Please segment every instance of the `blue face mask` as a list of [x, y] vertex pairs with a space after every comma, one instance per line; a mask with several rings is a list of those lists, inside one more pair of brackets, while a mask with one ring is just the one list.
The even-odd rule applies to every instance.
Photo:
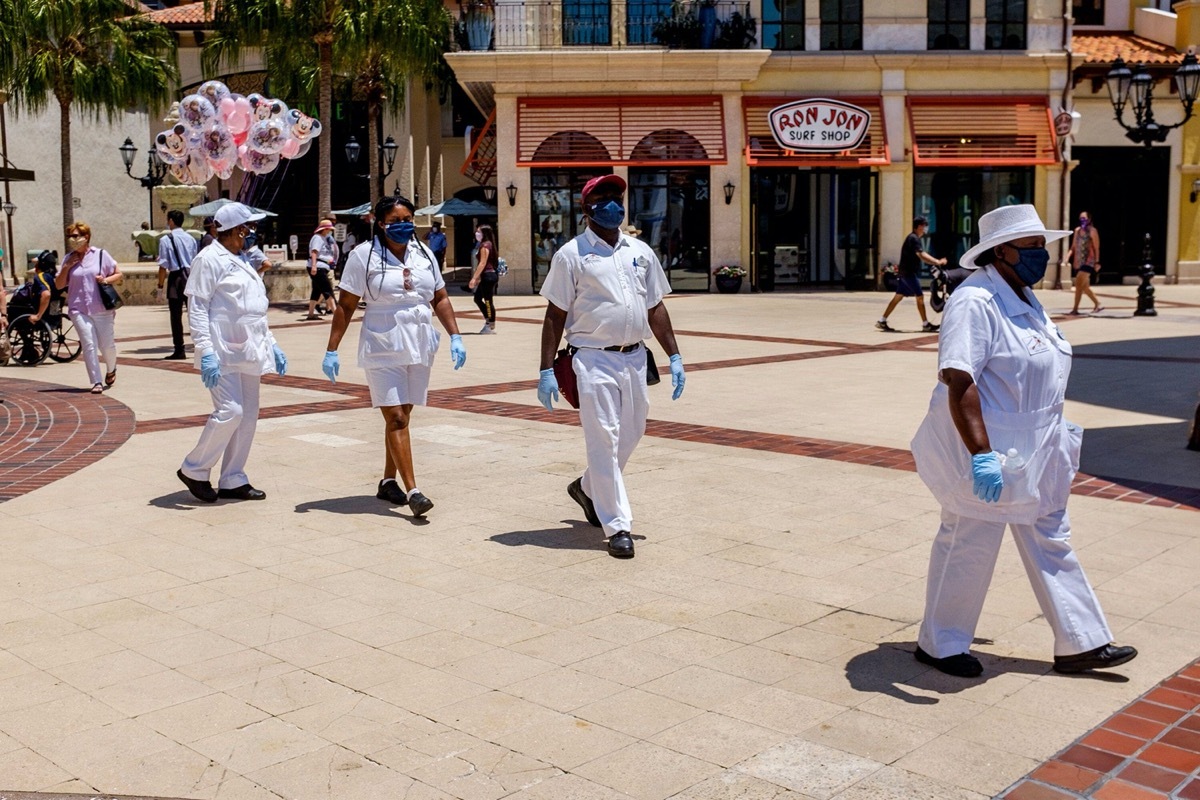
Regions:
[[614, 199], [606, 202], [593, 204], [589, 208], [589, 216], [599, 227], [610, 230], [619, 228], [625, 217], [625, 210], [622, 204]]
[[244, 248], [247, 249], [252, 248], [256, 244], [257, 238], [256, 233], [250, 232], [252, 233], [248, 234], [244, 242]]
[[415, 224], [410, 221], [389, 223], [385, 228], [385, 234], [388, 239], [393, 242], [400, 245], [406, 245], [414, 235], [415, 231]]
[[1043, 279], [1046, 273], [1050, 255], [1044, 247], [1030, 247], [1028, 248], [1015, 248], [1018, 253], [1018, 261], [1015, 265], [1011, 265], [1020, 281], [1027, 286], [1032, 286]]

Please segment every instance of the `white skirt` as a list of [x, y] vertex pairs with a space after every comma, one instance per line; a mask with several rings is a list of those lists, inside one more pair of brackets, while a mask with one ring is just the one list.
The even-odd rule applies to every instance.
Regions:
[[376, 408], [408, 404], [426, 405], [431, 368], [420, 363], [400, 366], [372, 367], [365, 370], [367, 381], [371, 395], [372, 407]]

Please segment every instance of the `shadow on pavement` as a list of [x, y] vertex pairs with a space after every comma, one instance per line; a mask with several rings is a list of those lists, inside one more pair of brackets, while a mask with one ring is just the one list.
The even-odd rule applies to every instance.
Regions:
[[[921, 690], [938, 694], [955, 694], [1004, 674], [1045, 675], [1051, 671], [1052, 663], [1028, 659], [998, 656], [973, 651], [983, 664], [984, 672], [979, 678], [959, 678], [946, 675], [915, 660], [916, 642], [891, 642], [877, 646], [875, 650], [859, 654], [851, 658], [845, 666], [846, 677], [852, 688], [860, 692], [884, 694], [914, 705], [932, 705], [938, 702], [937, 698], [915, 693], [909, 690]], [[1076, 675], [1054, 676], [1069, 679], [1086, 679], [1117, 683], [1123, 683], [1129, 680], [1125, 675], [1109, 672], [1089, 672]], [[975, 639], [975, 644], [991, 644], [990, 640]]]
[[407, 513], [407, 508], [403, 506], [392, 506], [384, 503], [372, 495], [363, 495], [310, 501], [296, 505], [295, 513], [307, 513], [311, 511], [324, 511], [330, 513], [348, 515], [373, 515], [398, 520], [407, 519], [414, 525], [429, 525], [429, 520], [423, 517], [413, 517]]
[[[491, 536], [490, 540], [510, 547], [535, 546], [550, 549], [563, 549], [607, 551], [606, 540], [601, 530], [597, 529], [582, 521], [563, 520], [562, 523], [571, 527], [508, 532]], [[645, 540], [644, 536], [635, 535], [631, 536], [635, 540]]]
[[149, 505], [168, 510], [193, 510], [197, 508], [215, 505], [198, 500], [185, 489], [180, 491], [149, 499]]

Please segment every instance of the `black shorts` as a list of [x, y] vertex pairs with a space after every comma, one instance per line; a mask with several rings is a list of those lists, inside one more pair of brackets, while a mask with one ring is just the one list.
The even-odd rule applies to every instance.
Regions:
[[330, 269], [326, 269], [318, 268], [315, 275], [310, 273], [312, 284], [309, 301], [318, 301], [325, 297], [333, 298], [333, 290], [330, 278]]
[[916, 275], [900, 275], [898, 279], [896, 293], [906, 297], [923, 297], [923, 292], [920, 280]]
[[1081, 273], [1085, 273], [1091, 276], [1096, 276], [1096, 268], [1092, 265], [1081, 265], [1076, 272], [1076, 274]]

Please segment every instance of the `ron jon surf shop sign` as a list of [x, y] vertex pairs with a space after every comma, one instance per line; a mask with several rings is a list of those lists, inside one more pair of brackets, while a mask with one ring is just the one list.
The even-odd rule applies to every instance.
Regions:
[[863, 141], [870, 125], [871, 115], [867, 110], [839, 100], [819, 98], [787, 103], [771, 110], [768, 115], [771, 132], [776, 142], [786, 150], [802, 152], [839, 152], [857, 148]]

